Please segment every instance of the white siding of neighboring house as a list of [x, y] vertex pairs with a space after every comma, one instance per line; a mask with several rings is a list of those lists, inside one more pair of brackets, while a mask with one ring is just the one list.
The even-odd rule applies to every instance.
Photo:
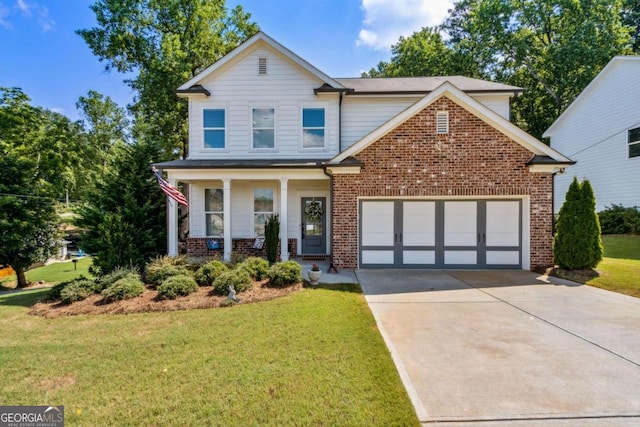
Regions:
[[593, 186], [599, 211], [613, 204], [621, 204], [625, 206], [640, 206], [640, 157], [628, 159], [627, 130], [636, 127], [640, 127], [640, 61], [621, 61], [605, 75], [599, 77], [575, 106], [568, 111], [551, 135], [551, 146], [578, 163], [566, 169], [565, 175], [556, 175], [554, 189], [554, 210], [558, 212], [564, 201], [567, 190], [575, 175], [581, 180], [587, 178]]
[[[323, 85], [321, 81], [265, 45], [259, 43], [254, 49], [250, 49], [242, 55], [212, 74], [203, 84], [211, 93], [210, 97], [191, 98], [189, 108], [189, 158], [194, 159], [232, 158], [237, 159], [248, 158], [252, 159], [267, 158], [331, 158], [337, 154], [338, 144], [338, 118], [337, 95], [314, 96], [313, 89]], [[251, 111], [254, 107], [276, 108], [276, 150], [252, 150], [252, 134]], [[326, 149], [302, 149], [301, 144], [302, 133], [301, 114], [304, 107], [309, 108], [325, 108], [325, 131]], [[203, 112], [205, 108], [226, 108], [226, 150], [203, 149]], [[258, 75], [258, 60], [261, 56], [267, 58], [267, 75]]]

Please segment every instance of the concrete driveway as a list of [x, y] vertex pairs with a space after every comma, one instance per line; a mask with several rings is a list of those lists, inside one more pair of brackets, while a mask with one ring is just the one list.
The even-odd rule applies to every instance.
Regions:
[[640, 300], [622, 295], [557, 279], [550, 283], [532, 273], [521, 271], [460, 271], [360, 270], [357, 275], [382, 334], [389, 348], [421, 421], [430, 426], [640, 426]]

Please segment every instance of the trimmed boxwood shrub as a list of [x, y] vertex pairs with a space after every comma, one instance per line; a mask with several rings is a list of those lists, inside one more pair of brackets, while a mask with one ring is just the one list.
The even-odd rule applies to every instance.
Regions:
[[82, 275], [78, 277], [67, 281], [61, 282], [57, 284], [52, 287], [47, 295], [47, 300], [57, 300], [61, 298], [61, 293], [64, 288], [69, 285], [76, 282], [89, 280], [91, 280]]
[[186, 296], [196, 291], [197, 289], [197, 285], [194, 279], [187, 275], [175, 275], [177, 276], [172, 276], [163, 281], [161, 285], [158, 288], [158, 299], [174, 299], [179, 296]]
[[113, 271], [107, 275], [103, 276], [97, 280], [98, 288], [99, 291], [103, 290], [109, 287], [116, 282], [123, 278], [128, 277], [132, 277], [140, 279], [140, 275], [137, 269], [133, 268], [118, 268]]
[[121, 300], [130, 299], [141, 295], [145, 289], [144, 285], [137, 273], [128, 273], [130, 274], [116, 281], [106, 288], [101, 293], [104, 298], [105, 302], [111, 302]]
[[296, 261], [287, 261], [274, 264], [269, 270], [267, 274], [271, 286], [276, 287], [284, 287], [301, 282], [302, 280], [302, 268]]
[[252, 288], [253, 282], [247, 271], [239, 269], [234, 270], [223, 273], [216, 278], [213, 285], [213, 292], [214, 294], [223, 296], [228, 294], [232, 285], [237, 293], [243, 292]]
[[249, 257], [243, 262], [239, 264], [236, 268], [247, 272], [249, 276], [256, 280], [261, 280], [266, 277], [267, 273], [269, 269], [269, 265], [268, 261], [262, 258], [256, 257]]
[[194, 273], [194, 278], [197, 284], [201, 286], [211, 286], [219, 275], [230, 270], [223, 262], [216, 260], [205, 263]]
[[146, 277], [147, 281], [156, 288], [160, 286], [164, 281], [170, 277], [177, 276], [184, 276], [191, 277], [190, 271], [184, 266], [167, 264], [156, 269], [155, 268], [151, 274], [148, 270]]
[[[165, 256], [157, 257], [145, 265], [143, 281], [144, 280], [148, 282], [153, 282], [152, 278], [156, 276], [158, 270], [166, 266], [180, 266], [188, 269], [188, 264], [186, 256], [170, 256]], [[163, 281], [161, 280], [158, 285]]]
[[97, 285], [93, 280], [85, 278], [77, 278], [72, 281], [62, 288], [60, 292], [60, 298], [63, 303], [68, 304], [86, 299], [89, 296], [97, 292]]

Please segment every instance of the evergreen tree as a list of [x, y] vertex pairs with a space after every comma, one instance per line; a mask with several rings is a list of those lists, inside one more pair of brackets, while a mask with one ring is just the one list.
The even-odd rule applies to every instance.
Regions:
[[559, 267], [571, 270], [594, 268], [602, 258], [603, 253], [600, 232], [600, 227], [595, 207], [595, 197], [590, 184], [586, 179], [581, 185], [575, 177], [567, 192], [565, 201], [560, 210], [557, 225], [557, 229], [554, 241], [554, 260]]

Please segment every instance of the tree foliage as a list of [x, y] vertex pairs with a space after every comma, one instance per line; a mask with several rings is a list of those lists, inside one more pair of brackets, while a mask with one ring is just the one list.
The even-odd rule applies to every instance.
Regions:
[[105, 61], [107, 70], [114, 69], [131, 77], [126, 81], [136, 92], [135, 103], [131, 106], [136, 122], [136, 132], [147, 139], [160, 142], [164, 153], [163, 157], [172, 157], [181, 151], [185, 155], [187, 136], [187, 104], [175, 95], [175, 89], [236, 47], [240, 43], [257, 32], [257, 25], [249, 21], [250, 16], [239, 6], [229, 11], [225, 8], [223, 0], [130, 0], [124, 1], [98, 0], [90, 7], [96, 16], [98, 27], [77, 31], [100, 61]]
[[575, 177], [567, 192], [565, 201], [559, 212], [554, 243], [554, 259], [556, 264], [562, 268], [572, 270], [594, 268], [602, 260], [603, 250], [599, 220], [595, 210], [596, 202], [593, 190], [588, 180], [579, 183]]

